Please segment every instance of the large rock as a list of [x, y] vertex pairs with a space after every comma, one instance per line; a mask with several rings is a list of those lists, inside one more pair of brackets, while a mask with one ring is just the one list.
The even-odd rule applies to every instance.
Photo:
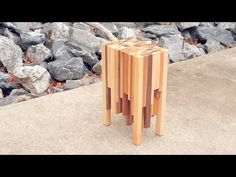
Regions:
[[92, 69], [94, 72], [100, 75], [102, 74], [102, 66], [100, 61], [94, 65]]
[[91, 32], [91, 27], [88, 25], [82, 22], [75, 22], [74, 24], [73, 22], [73, 27], [83, 30], [90, 32]]
[[209, 39], [210, 40], [207, 40], [206, 44], [205, 42], [206, 49], [208, 53], [211, 53], [221, 50], [225, 49], [224, 48], [218, 41]]
[[20, 47], [14, 43], [14, 41], [6, 37], [2, 36], [0, 36], [0, 59], [3, 65], [6, 67], [8, 72], [11, 73], [13, 72], [15, 68], [23, 66], [22, 55], [23, 55], [22, 51]]
[[37, 66], [26, 66], [17, 68], [13, 73], [15, 77], [24, 88], [33, 94], [37, 94], [43, 92], [48, 88], [50, 79], [50, 75], [46, 69], [40, 66], [36, 65]]
[[189, 59], [200, 56], [205, 54], [204, 50], [201, 48], [199, 48], [193, 45], [191, 45], [188, 43], [184, 43], [183, 53], [185, 57], [185, 59]]
[[21, 44], [20, 44], [22, 48], [22, 49], [26, 50], [29, 46], [34, 45], [41, 44], [45, 43], [46, 39], [45, 34], [38, 32], [29, 32], [25, 33], [21, 33], [20, 35], [21, 39]]
[[142, 29], [142, 31], [145, 31], [143, 32], [153, 34], [159, 37], [164, 36], [168, 36], [173, 35], [180, 34], [180, 33], [175, 25], [151, 25], [147, 27]]
[[40, 63], [52, 56], [51, 50], [50, 50], [42, 44], [37, 44], [39, 45], [33, 45], [28, 48], [26, 54], [27, 59], [28, 59], [34, 63]]
[[236, 23], [234, 22], [220, 22], [219, 24], [218, 22], [217, 28], [221, 30], [232, 30], [236, 25]]
[[178, 27], [181, 31], [191, 28], [199, 26], [200, 22], [179, 22], [177, 23], [176, 23]]
[[92, 48], [85, 45], [81, 43], [73, 42], [66, 42], [67, 47], [68, 45], [68, 49], [74, 56], [79, 57], [80, 57], [84, 60], [82, 61], [92, 67], [94, 65], [99, 61], [95, 53], [95, 50]]
[[50, 73], [53, 78], [59, 81], [72, 80], [76, 79], [80, 79], [83, 77], [84, 73], [84, 66], [82, 58], [78, 57], [73, 57], [75, 58], [71, 58], [68, 60], [56, 60], [52, 62], [48, 63], [48, 68]]
[[120, 39], [133, 38], [137, 38], [136, 34], [134, 29], [132, 29], [125, 27], [123, 27], [119, 29], [118, 34], [118, 38]]
[[65, 46], [65, 42], [67, 42], [63, 39], [58, 39], [60, 40], [55, 40], [52, 45], [52, 50], [53, 54], [56, 54], [57, 50], [63, 46]]
[[[115, 36], [119, 35], [118, 34], [118, 30], [117, 26], [113, 23], [107, 22], [101, 22], [101, 24]], [[97, 35], [95, 36], [99, 36], [103, 38], [107, 39], [107, 37], [104, 33], [99, 30], [97, 30], [95, 34]]]
[[160, 39], [160, 46], [164, 48], [166, 48], [168, 49], [169, 59], [175, 62], [183, 60], [185, 60], [185, 57], [182, 51], [183, 43], [183, 37], [179, 34], [177, 35], [173, 35], [162, 37]]
[[214, 22], [200, 22], [199, 26], [208, 27], [214, 27], [214, 25], [215, 27]]
[[87, 46], [96, 49], [94, 50], [99, 50], [100, 46], [101, 40], [94, 35], [87, 31], [78, 29], [79, 28], [72, 28], [71, 33], [70, 40], [73, 41], [80, 43], [81, 43]]
[[12, 32], [7, 28], [5, 28], [4, 32], [4, 36], [5, 36], [13, 40], [16, 45], [19, 45], [20, 43], [20, 37], [16, 34]]
[[69, 33], [69, 28], [70, 30], [69, 26], [64, 23], [60, 22], [55, 22], [51, 24], [51, 39], [54, 41], [60, 39], [68, 39]]
[[56, 60], [62, 60], [66, 61], [72, 58], [73, 57], [74, 57], [73, 53], [69, 50], [68, 46], [64, 45], [65, 46], [62, 46], [56, 50], [56, 52], [53, 51], [54, 57]]
[[32, 31], [36, 29], [40, 29], [42, 24], [41, 22], [13, 22], [14, 25], [23, 32], [27, 32]]
[[232, 35], [230, 31], [226, 30], [222, 30], [218, 28], [214, 27], [198, 27], [194, 35], [196, 35], [196, 36], [200, 41], [204, 43], [205, 42], [210, 39], [213, 40], [215, 40], [226, 46], [231, 47], [236, 44]]
[[132, 28], [136, 28], [136, 24], [133, 22], [112, 22], [111, 24], [117, 25], [116, 26], [118, 29], [123, 27]]

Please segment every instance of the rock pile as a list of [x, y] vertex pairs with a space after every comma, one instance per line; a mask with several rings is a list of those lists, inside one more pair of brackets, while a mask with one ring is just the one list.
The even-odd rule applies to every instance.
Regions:
[[[44, 95], [71, 89], [96, 82], [100, 77], [102, 71], [101, 64], [101, 52], [100, 47], [102, 43], [109, 40], [107, 36], [101, 31], [86, 23], [78, 22], [54, 22], [50, 23], [32, 22], [0, 22], [0, 106], [31, 99], [37, 97]], [[130, 38], [136, 38], [143, 40], [150, 41], [161, 47], [169, 49], [169, 59], [170, 63], [181, 61], [234, 46], [236, 43], [236, 23], [212, 22], [108, 22], [102, 22], [101, 24], [112, 34], [119, 39]]]

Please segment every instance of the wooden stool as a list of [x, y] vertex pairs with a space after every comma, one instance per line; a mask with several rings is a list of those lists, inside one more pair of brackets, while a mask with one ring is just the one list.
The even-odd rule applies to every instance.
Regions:
[[150, 118], [155, 115], [157, 116], [156, 125], [156, 134], [160, 135], [164, 135], [164, 127], [166, 103], [167, 68], [168, 62], [168, 54], [167, 50], [146, 42], [135, 39], [127, 39], [125, 40], [120, 40], [108, 42], [102, 45], [102, 68], [103, 90], [104, 125], [110, 125], [112, 115], [122, 113], [126, 118], [126, 125], [133, 125], [133, 143], [137, 145], [141, 143], [142, 129], [150, 127]]

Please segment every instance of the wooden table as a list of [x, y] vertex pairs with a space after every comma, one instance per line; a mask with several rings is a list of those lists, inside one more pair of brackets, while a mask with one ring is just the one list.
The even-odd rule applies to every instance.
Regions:
[[164, 128], [166, 105], [166, 92], [167, 76], [168, 54], [167, 50], [146, 42], [135, 39], [127, 39], [123, 40], [120, 40], [108, 42], [102, 45], [102, 68], [103, 90], [104, 125], [110, 125], [112, 115], [122, 113], [126, 118], [126, 125], [133, 125], [133, 143], [137, 145], [142, 143], [141, 142], [143, 128], [149, 128], [151, 119], [156, 114], [156, 134], [160, 136], [164, 134]]

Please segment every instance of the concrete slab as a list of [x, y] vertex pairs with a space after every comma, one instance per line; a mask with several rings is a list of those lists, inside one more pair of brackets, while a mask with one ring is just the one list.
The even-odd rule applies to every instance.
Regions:
[[190, 60], [170, 65], [168, 76], [167, 110], [166, 127], [166, 134], [162, 137], [156, 136], [154, 132], [155, 128], [155, 118], [153, 118], [151, 128], [144, 130], [142, 143], [139, 147], [132, 144], [132, 127], [125, 126], [125, 119], [119, 115], [113, 116], [112, 125], [107, 127], [102, 124], [102, 84], [101, 82], [88, 86], [27, 101], [6, 106], [0, 108], [0, 153], [3, 154], [236, 154], [236, 48], [232, 48], [212, 54], [203, 56]]

